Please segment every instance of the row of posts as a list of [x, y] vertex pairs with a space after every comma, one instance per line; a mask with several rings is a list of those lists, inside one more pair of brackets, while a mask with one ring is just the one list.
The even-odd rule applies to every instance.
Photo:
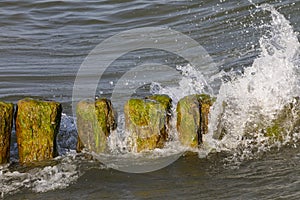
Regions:
[[[0, 164], [9, 163], [10, 155], [10, 141], [14, 121], [17, 140], [19, 160], [19, 164], [29, 164], [35, 162], [51, 159], [58, 155], [56, 141], [56, 137], [59, 132], [62, 111], [62, 107], [60, 103], [52, 101], [46, 101], [29, 98], [19, 100], [16, 106], [12, 103], [0, 102]], [[166, 141], [169, 141], [169, 128], [170, 119], [173, 115], [171, 111], [172, 103], [172, 99], [166, 95], [153, 95], [143, 99], [133, 98], [128, 100], [124, 105], [125, 125], [126, 131], [130, 134], [133, 141], [129, 151], [139, 152], [152, 150], [156, 148], [163, 148]], [[85, 148], [96, 153], [102, 153], [107, 151], [107, 139], [111, 133], [117, 126], [117, 120], [116, 113], [109, 99], [102, 98], [94, 100], [84, 100], [77, 103], [76, 115], [77, 117], [76, 121], [78, 134], [77, 151], [80, 151]], [[210, 96], [202, 94], [200, 95], [190, 95], [183, 98], [177, 103], [176, 111], [177, 115], [177, 131], [182, 144], [193, 148], [198, 146], [202, 141], [202, 134], [207, 133], [208, 119], [209, 110], [214, 100]]]

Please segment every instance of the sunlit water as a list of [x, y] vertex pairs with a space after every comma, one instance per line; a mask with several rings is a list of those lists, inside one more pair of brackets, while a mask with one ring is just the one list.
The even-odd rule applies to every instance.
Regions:
[[[103, 1], [96, 3], [69, 1], [61, 2], [47, 1], [23, 2], [1, 2], [0, 63], [0, 100], [15, 101], [26, 96], [31, 96], [55, 100], [63, 103], [64, 109], [60, 133], [57, 138], [60, 155], [47, 167], [28, 168], [17, 165], [17, 151], [14, 135], [11, 150], [12, 157], [10, 166], [2, 166], [0, 173], [0, 192], [4, 198], [13, 199], [138, 199], [147, 198], [154, 199], [162, 197], [180, 199], [299, 199], [300, 173], [298, 167], [300, 163], [300, 151], [298, 144], [300, 133], [290, 132], [284, 141], [268, 142], [268, 138], [255, 132], [247, 132], [247, 125], [257, 123], [258, 116], [263, 117], [266, 125], [283, 106], [293, 101], [293, 97], [299, 97], [299, 61], [299, 13], [300, 5], [298, 1], [242, 1], [238, 3], [231, 1], [222, 0], [206, 3], [179, 1], [129, 1], [122, 3], [114, 1]], [[99, 95], [110, 97], [115, 83], [127, 69], [152, 61], [171, 66], [181, 72], [181, 77], [171, 77], [167, 80], [142, 87], [137, 92], [136, 96], [144, 96], [151, 93], [163, 93], [171, 96], [175, 105], [180, 98], [188, 94], [206, 92], [218, 98], [211, 110], [209, 133], [204, 136], [204, 145], [192, 156], [183, 156], [173, 164], [159, 171], [143, 174], [129, 174], [114, 170], [120, 159], [126, 160], [126, 153], [116, 157], [116, 162], [109, 165], [105, 165], [85, 154], [76, 154], [76, 130], [71, 111], [71, 103], [72, 89], [77, 70], [85, 57], [93, 48], [103, 40], [117, 33], [128, 29], [148, 26], [166, 26], [186, 34], [200, 43], [213, 58], [217, 66], [209, 75], [190, 66], [183, 61], [166, 52], [138, 51], [127, 54], [114, 62], [102, 79], [98, 89]], [[176, 143], [176, 131], [172, 131], [174, 140], [164, 150], [155, 150], [154, 157], [162, 157], [172, 155], [185, 150]], [[126, 137], [114, 134], [110, 138], [111, 151], [116, 155], [126, 146]], [[222, 138], [219, 131], [220, 124], [227, 131]], [[119, 133], [122, 133], [122, 115], [120, 119]], [[244, 134], [255, 136], [245, 139]], [[227, 105], [224, 111], [224, 101]]]

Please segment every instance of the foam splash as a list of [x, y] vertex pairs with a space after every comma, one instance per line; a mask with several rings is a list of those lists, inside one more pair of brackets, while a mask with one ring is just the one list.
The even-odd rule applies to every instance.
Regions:
[[[287, 19], [270, 5], [263, 5], [258, 8], [271, 13], [272, 20], [269, 25], [265, 24], [261, 28], [267, 29], [266, 33], [260, 40], [260, 48], [261, 52], [258, 58], [255, 59], [252, 66], [245, 68], [243, 74], [239, 76], [229, 74], [232, 81], [222, 84], [216, 102], [212, 107], [209, 127], [210, 133], [205, 136], [205, 140], [211, 147], [220, 151], [225, 150], [233, 152], [235, 158], [241, 159], [254, 157], [256, 153], [269, 150], [272, 146], [267, 142], [269, 138], [260, 133], [248, 133], [256, 136], [250, 139], [246, 139], [243, 137], [247, 131], [247, 125], [256, 126], [259, 121], [263, 120], [267, 125], [282, 108], [293, 101], [293, 97], [298, 97], [300, 93], [299, 86], [299, 53], [300, 45], [296, 35]], [[290, 133], [290, 141], [298, 137], [299, 133]], [[283, 143], [277, 142], [273, 145], [279, 146]], [[222, 140], [216, 140], [213, 138], [221, 138], [224, 133]]]
[[62, 189], [67, 187], [78, 179], [79, 175], [78, 167], [74, 161], [75, 157], [75, 153], [63, 157], [59, 157], [54, 160], [59, 163], [53, 166], [47, 166], [42, 168], [36, 167], [38, 168], [29, 169], [24, 172], [17, 170], [10, 170], [8, 166], [2, 166], [0, 169], [0, 180], [1, 178], [0, 187], [0, 193], [2, 198], [8, 194], [12, 194], [20, 190], [25, 189], [29, 189], [35, 192], [46, 192], [52, 190], [58, 189]]
[[159, 83], [153, 82], [150, 87], [150, 92], [153, 94], [165, 94], [171, 97], [173, 101], [173, 107], [175, 107], [178, 101], [185, 96], [193, 94], [197, 94], [204, 93], [208, 94], [213, 95], [213, 90], [208, 83], [207, 80], [201, 72], [189, 64], [185, 66], [176, 66], [176, 68], [180, 73], [181, 71], [182, 78], [176, 87], [162, 87]]

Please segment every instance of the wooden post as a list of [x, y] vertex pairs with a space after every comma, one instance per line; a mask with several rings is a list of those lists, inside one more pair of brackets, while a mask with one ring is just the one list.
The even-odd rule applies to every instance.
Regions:
[[177, 130], [179, 135], [179, 139], [182, 144], [189, 147], [195, 148], [199, 146], [202, 142], [202, 135], [208, 133], [208, 119], [210, 108], [214, 100], [210, 96], [203, 94], [195, 94], [184, 97], [178, 102], [177, 107]]
[[164, 144], [168, 137], [167, 126], [169, 122], [169, 116], [171, 104], [171, 98], [166, 95], [155, 95], [145, 98], [147, 99], [131, 99], [127, 101], [124, 107], [125, 122], [126, 130], [131, 134], [132, 142], [132, 151], [140, 152], [146, 150], [152, 150], [156, 148], [163, 148]]
[[80, 152], [84, 147], [96, 153], [101, 153], [105, 151], [107, 146], [107, 137], [110, 135], [111, 131], [115, 129], [117, 124], [116, 119], [116, 114], [113, 109], [111, 102], [107, 99], [103, 98], [102, 99], [98, 99], [94, 101], [92, 100], [83, 100], [78, 103], [76, 108], [77, 126], [78, 133], [77, 152]]
[[21, 100], [18, 103], [16, 122], [16, 130], [17, 140], [19, 155], [19, 160], [20, 164], [25, 164], [37, 161], [41, 161], [50, 159], [57, 156], [56, 143], [56, 136], [59, 130], [61, 117], [62, 108], [60, 103], [50, 101], [46, 101], [36, 100], [29, 98]]
[[4, 164], [9, 162], [10, 150], [10, 142], [11, 134], [13, 123], [14, 105], [11, 103], [0, 102], [0, 164]]

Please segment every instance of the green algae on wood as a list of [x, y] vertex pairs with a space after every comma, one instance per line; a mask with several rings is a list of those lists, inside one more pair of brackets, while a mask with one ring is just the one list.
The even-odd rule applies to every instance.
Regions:
[[13, 123], [14, 105], [11, 103], [0, 102], [0, 164], [5, 164], [9, 162], [10, 150], [10, 142], [11, 134]]
[[177, 105], [176, 112], [177, 110], [177, 129], [179, 137], [180, 142], [185, 146], [195, 148], [202, 143], [202, 134], [206, 134], [208, 131], [208, 120], [210, 108], [213, 103], [214, 99], [208, 95], [202, 94], [195, 94], [184, 97], [180, 99]]
[[183, 98], [178, 102], [176, 110], [177, 112], [177, 129], [179, 137], [180, 142], [185, 146], [188, 146], [194, 148], [198, 146], [199, 142], [198, 142], [200, 138], [199, 137], [201, 131], [200, 126], [200, 116], [201, 112], [200, 109], [200, 104], [196, 96], [195, 95], [191, 95]]
[[284, 137], [291, 133], [295, 132], [300, 130], [300, 99], [298, 98], [294, 98], [292, 102], [284, 106], [284, 107], [275, 117], [267, 127], [264, 132], [265, 136], [266, 136], [275, 140], [277, 140], [282, 141]]
[[110, 100], [103, 98], [102, 99], [92, 100], [86, 100], [80, 101], [77, 105], [76, 115], [77, 117], [77, 124], [78, 136], [77, 151], [81, 151], [83, 147], [84, 147], [96, 153], [101, 153], [105, 151], [107, 147], [107, 138], [110, 134], [112, 130], [116, 129], [116, 114], [113, 109], [113, 107]]
[[171, 105], [171, 99], [166, 95], [153, 95], [155, 96], [150, 96], [145, 99], [136, 99], [134, 98], [127, 101], [124, 107], [125, 123], [126, 131], [130, 133], [132, 140], [132, 151], [141, 152], [141, 151], [152, 150], [156, 148], [163, 148], [164, 144], [168, 137], [167, 127], [169, 122], [169, 118]]
[[201, 106], [200, 124], [201, 134], [204, 134], [208, 133], [208, 129], [209, 117], [210, 108], [215, 100], [216, 99], [209, 96], [210, 95], [203, 94], [199, 94], [197, 95], [196, 95]]
[[148, 96], [144, 99], [149, 99], [159, 102], [163, 107], [166, 111], [170, 111], [172, 103], [172, 99], [167, 95], [150, 95], [152, 96]]
[[268, 143], [281, 142], [285, 141], [287, 137], [289, 142], [295, 133], [300, 133], [300, 102], [299, 98], [293, 98], [291, 102], [285, 105], [282, 109], [277, 111], [272, 117], [264, 115], [261, 113], [256, 113], [255, 119], [250, 121], [246, 123], [244, 133], [244, 138], [251, 139], [255, 138], [260, 135], [266, 136]]
[[17, 107], [16, 128], [17, 141], [19, 154], [19, 160], [20, 164], [26, 164], [37, 161], [42, 161], [47, 160], [53, 158], [57, 156], [56, 141], [56, 137], [59, 130], [61, 117], [62, 107], [60, 103], [49, 101], [36, 100], [29, 98], [27, 98], [22, 100], [18, 101]]
[[158, 147], [162, 147], [167, 140], [168, 138], [168, 133], [167, 131], [169, 126], [170, 120], [172, 113], [171, 115], [172, 99], [167, 95], [157, 95], [159, 94], [155, 95], [148, 96], [144, 99], [150, 99], [159, 102], [161, 106], [163, 106], [164, 111], [166, 115], [164, 126], [161, 130], [161, 136], [158, 143], [157, 144]]

